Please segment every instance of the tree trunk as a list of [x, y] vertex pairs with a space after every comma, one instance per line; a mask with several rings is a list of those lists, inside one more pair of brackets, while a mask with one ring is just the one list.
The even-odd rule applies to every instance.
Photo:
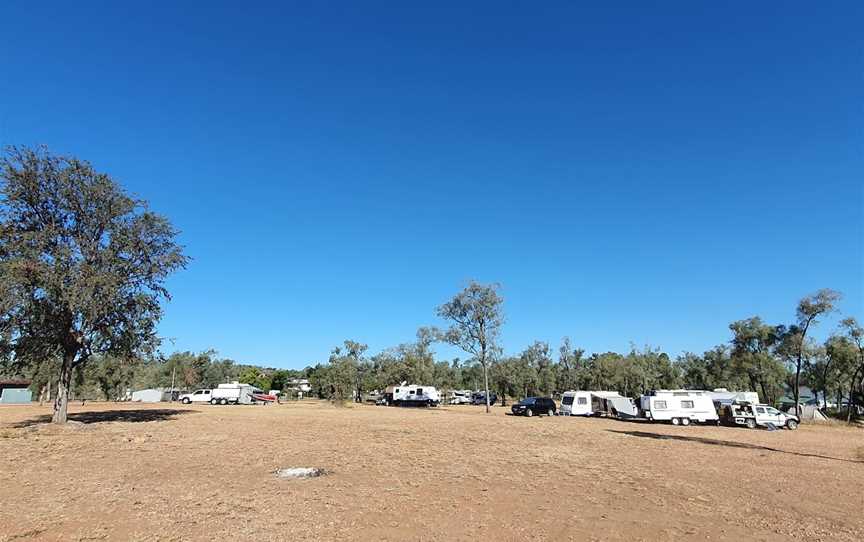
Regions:
[[831, 362], [830, 356], [823, 370], [822, 378], [823, 396], [823, 407], [827, 412], [828, 406], [827, 396], [828, 394], [828, 373], [830, 368]]
[[484, 379], [485, 395], [486, 413], [490, 413], [490, 399], [488, 379], [488, 370], [487, 365], [484, 361], [483, 365]]
[[864, 366], [860, 366], [862, 367], [857, 368], [851, 380], [848, 400], [847, 415], [847, 423], [851, 423], [852, 410], [855, 405], [855, 401], [853, 400], [855, 389], [856, 382], [859, 373]]
[[67, 421], [69, 395], [72, 373], [72, 363], [76, 354], [65, 353], [63, 359], [58, 386], [57, 393], [54, 403], [54, 410], [52, 422], [56, 424], [65, 424]]
[[799, 387], [800, 381], [801, 363], [800, 354], [799, 358], [796, 364], [796, 370], [794, 384], [793, 395], [795, 403], [795, 410], [796, 414], [800, 419], [801, 415], [801, 411], [799, 399], [800, 390]]

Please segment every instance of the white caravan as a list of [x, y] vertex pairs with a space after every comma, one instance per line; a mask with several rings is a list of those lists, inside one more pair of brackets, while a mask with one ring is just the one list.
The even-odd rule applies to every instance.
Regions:
[[688, 425], [692, 422], [705, 423], [710, 421], [718, 423], [719, 419], [716, 409], [708, 392], [693, 390], [654, 390], [640, 398], [640, 413], [642, 417], [651, 421], [670, 421], [674, 425]]
[[610, 391], [567, 391], [562, 395], [561, 406], [559, 411], [561, 415], [584, 416], [597, 416], [602, 415], [625, 418], [631, 418], [637, 416], [637, 410], [631, 399], [621, 396], [618, 392]]
[[210, 403], [223, 405], [230, 404], [252, 404], [254, 401], [253, 394], [258, 393], [264, 393], [252, 385], [236, 382], [223, 384], [219, 384], [216, 389], [211, 390], [211, 396]]
[[559, 414], [566, 416], [590, 416], [594, 414], [592, 407], [591, 396], [591, 391], [565, 391], [562, 396]]
[[448, 402], [450, 405], [468, 404], [472, 403], [473, 390], [452, 390]]
[[398, 386], [392, 386], [387, 388], [385, 395], [387, 404], [397, 406], [437, 406], [440, 402], [440, 395], [436, 388], [431, 386], [408, 385], [404, 382]]
[[211, 389], [200, 389], [190, 393], [184, 394], [179, 396], [179, 401], [185, 404], [196, 403], [206, 403], [211, 401]]

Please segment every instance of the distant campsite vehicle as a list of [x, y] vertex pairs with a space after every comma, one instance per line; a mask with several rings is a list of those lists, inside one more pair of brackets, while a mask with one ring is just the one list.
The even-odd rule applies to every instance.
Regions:
[[722, 405], [726, 405], [734, 403], [745, 403], [756, 404], [761, 403], [757, 392], [731, 392], [724, 388], [717, 388], [712, 391], [706, 393], [712, 400], [718, 410]]
[[440, 395], [436, 388], [432, 386], [410, 385], [403, 383], [398, 386], [391, 386], [386, 389], [384, 394], [385, 404], [395, 406], [438, 406], [440, 402]]
[[727, 405], [723, 405], [720, 410], [720, 421], [726, 425], [740, 425], [752, 429], [757, 427], [780, 428], [785, 427], [790, 430], [796, 430], [801, 420], [798, 416], [782, 412], [768, 405], [745, 403], [734, 403]]
[[263, 394], [263, 391], [251, 385], [242, 383], [236, 381], [224, 384], [219, 384], [216, 389], [211, 390], [211, 396], [210, 403], [223, 405], [232, 404], [251, 404], [256, 400], [253, 396], [257, 394]]
[[560, 410], [560, 414], [567, 416], [606, 416], [626, 419], [636, 417], [638, 412], [632, 400], [612, 391], [568, 391], [563, 393]]
[[545, 397], [528, 397], [515, 404], [511, 408], [512, 415], [531, 417], [535, 415], [543, 415], [554, 416], [556, 412], [556, 404], [553, 399]]
[[473, 390], [452, 390], [448, 400], [448, 404], [454, 405], [465, 404], [471, 404], [472, 400]]
[[567, 416], [592, 416], [594, 412], [591, 405], [592, 392], [588, 391], [567, 391], [563, 393], [561, 401], [560, 414]]
[[210, 402], [212, 389], [200, 389], [190, 393], [180, 395], [179, 400], [182, 403], [187, 404], [199, 402], [204, 403]]
[[692, 422], [705, 423], [711, 421], [719, 423], [719, 418], [713, 402], [707, 392], [695, 390], [653, 390], [640, 398], [639, 410], [641, 417], [651, 421], [668, 421], [675, 425], [688, 425]]
[[278, 394], [270, 393], [265, 393], [259, 389], [257, 392], [252, 393], [253, 402], [258, 402], [266, 404], [268, 403], [277, 402], [278, 398]]
[[[471, 405], [486, 405], [486, 397], [485, 392], [479, 391], [472, 394], [471, 399]], [[489, 397], [489, 404], [494, 405], [498, 398], [496, 392], [490, 392]]]

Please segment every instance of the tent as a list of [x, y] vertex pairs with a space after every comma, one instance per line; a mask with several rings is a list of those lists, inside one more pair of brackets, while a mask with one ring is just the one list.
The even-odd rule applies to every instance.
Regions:
[[[801, 413], [800, 417], [802, 421], [823, 422], [828, 421], [827, 417], [814, 405], [803, 405], [801, 408]], [[786, 410], [790, 414], [796, 415], [794, 406]]]

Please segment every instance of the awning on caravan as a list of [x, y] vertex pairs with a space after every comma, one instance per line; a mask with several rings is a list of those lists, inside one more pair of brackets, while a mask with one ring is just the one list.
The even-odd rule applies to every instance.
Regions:
[[614, 408], [618, 416], [624, 418], [635, 417], [637, 413], [635, 406], [629, 398], [618, 396], [616, 397], [607, 397], [606, 400], [610, 408]]

